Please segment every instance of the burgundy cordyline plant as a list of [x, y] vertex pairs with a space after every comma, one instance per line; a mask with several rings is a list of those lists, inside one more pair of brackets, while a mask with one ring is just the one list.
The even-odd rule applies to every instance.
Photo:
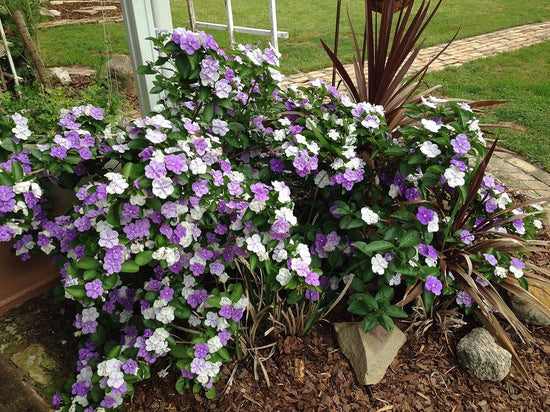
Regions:
[[[258, 352], [255, 338], [283, 326], [287, 333], [304, 333], [345, 296], [350, 313], [362, 316], [365, 332], [380, 324], [388, 330], [394, 327], [393, 318], [406, 318], [405, 304], [420, 295], [428, 310], [436, 299], [452, 299], [468, 313], [474, 313], [511, 348], [496, 316], [504, 316], [522, 336], [530, 336], [504, 304], [499, 291], [504, 289], [537, 302], [527, 291], [528, 283], [549, 284], [541, 269], [524, 261], [525, 251], [540, 246], [534, 235], [541, 226], [539, 206], [529, 203], [515, 204], [502, 185], [484, 171], [494, 146], [487, 149], [475, 114], [468, 104], [423, 97], [418, 104], [403, 107], [408, 120], [398, 127], [388, 124], [383, 106], [353, 99], [321, 81], [282, 91], [277, 54], [271, 50], [242, 45], [232, 54], [225, 54], [208, 34], [178, 28], [155, 39], [160, 57], [140, 71], [156, 75], [154, 91], [163, 95], [149, 116], [121, 125], [105, 125], [102, 109], [81, 105], [61, 114], [58, 131], [42, 136], [30, 130], [23, 112], [1, 118], [0, 195], [0, 240], [13, 243], [16, 254], [25, 259], [38, 252], [52, 256], [62, 276], [58, 297], [73, 300], [77, 311], [74, 321], [75, 335], [80, 337], [75, 375], [53, 400], [57, 411], [90, 411], [117, 410], [134, 390], [134, 384], [150, 377], [152, 365], [164, 358], [162, 376], [169, 370], [178, 375], [176, 389], [181, 393], [189, 388], [214, 398], [222, 364]], [[74, 192], [73, 207], [57, 217], [51, 213], [50, 186], [58, 184]]]

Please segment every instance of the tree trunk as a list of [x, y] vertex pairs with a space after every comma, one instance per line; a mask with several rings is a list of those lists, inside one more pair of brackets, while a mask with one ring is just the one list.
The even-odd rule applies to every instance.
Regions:
[[32, 60], [35, 65], [38, 72], [38, 76], [46, 88], [52, 88], [50, 77], [45, 68], [42, 59], [35, 46], [28, 30], [23, 16], [20, 10], [16, 10], [13, 14], [13, 16], [18, 32], [22, 39], [26, 49], [29, 51]]

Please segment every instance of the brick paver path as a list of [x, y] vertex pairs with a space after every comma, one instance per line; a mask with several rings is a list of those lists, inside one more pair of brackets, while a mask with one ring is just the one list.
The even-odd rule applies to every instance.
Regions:
[[[543, 42], [550, 41], [550, 21], [514, 27], [478, 36], [456, 40], [445, 51], [430, 67], [430, 71], [440, 70], [452, 66], [459, 66], [472, 60], [496, 55], [503, 52], [516, 50], [520, 48]], [[531, 198], [550, 197], [550, 174], [529, 163], [514, 153], [508, 152], [495, 152], [489, 166], [488, 171], [504, 182], [510, 190], [522, 193]], [[284, 84], [302, 84], [314, 79], [320, 78], [330, 84], [332, 77], [332, 67], [307, 73], [301, 73], [287, 76]], [[412, 69], [419, 69], [439, 52], [443, 46], [439, 45], [422, 49]], [[353, 65], [345, 65], [347, 71], [353, 72]]]

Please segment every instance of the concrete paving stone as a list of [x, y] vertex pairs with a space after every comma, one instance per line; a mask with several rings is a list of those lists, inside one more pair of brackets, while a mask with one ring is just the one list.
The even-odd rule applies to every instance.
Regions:
[[533, 176], [538, 180], [544, 183], [549, 186], [550, 186], [550, 173], [545, 172], [540, 170], [537, 170], [537, 172], [533, 173]]
[[513, 165], [518, 167], [525, 172], [530, 173], [537, 172], [538, 168], [530, 163], [529, 163], [522, 159], [517, 157], [510, 157], [510, 158], [506, 160]]

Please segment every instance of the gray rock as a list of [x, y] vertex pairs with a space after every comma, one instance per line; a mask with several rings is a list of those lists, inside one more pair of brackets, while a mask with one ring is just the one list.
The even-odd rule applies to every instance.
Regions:
[[510, 305], [516, 316], [522, 321], [529, 324], [539, 326], [546, 326], [550, 325], [550, 319], [543, 313], [537, 309], [533, 307], [530, 303], [521, 299], [515, 295], [512, 295], [510, 301], [511, 305]]
[[350, 362], [360, 383], [364, 385], [376, 384], [382, 380], [388, 367], [394, 359], [402, 345], [406, 342], [406, 336], [397, 328], [389, 332], [379, 325], [373, 330], [367, 333], [363, 333], [361, 322], [344, 322], [334, 324], [337, 335], [338, 342], [341, 350]]
[[53, 80], [58, 82], [64, 85], [67, 85], [71, 83], [71, 77], [67, 70], [63, 68], [57, 67], [50, 69], [51, 74]]
[[491, 381], [502, 381], [508, 374], [510, 369], [512, 354], [498, 345], [497, 345], [494, 339], [486, 329], [482, 328], [476, 328], [460, 340], [457, 346], [457, 357], [460, 365], [467, 371], [474, 376], [482, 380]]
[[120, 88], [125, 92], [136, 95], [137, 91], [132, 64], [130, 56], [126, 55], [115, 54], [106, 64], [107, 69], [110, 73], [116, 80]]

